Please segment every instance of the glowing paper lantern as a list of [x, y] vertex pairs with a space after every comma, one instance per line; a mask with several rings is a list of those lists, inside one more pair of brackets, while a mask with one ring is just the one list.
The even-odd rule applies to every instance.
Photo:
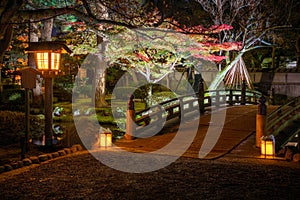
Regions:
[[29, 43], [29, 47], [25, 50], [29, 53], [34, 53], [34, 56], [37, 70], [41, 72], [41, 74], [45, 77], [52, 77], [56, 75], [57, 75], [60, 70], [61, 56], [62, 53], [71, 53], [71, 51], [64, 43], [52, 41], [45, 41], [43, 42], [31, 42]]
[[261, 154], [267, 156], [274, 156], [275, 154], [275, 140], [273, 135], [268, 136], [262, 137], [261, 142]]
[[110, 132], [103, 132], [101, 133], [100, 134], [100, 147], [111, 147], [112, 145], [112, 133]]

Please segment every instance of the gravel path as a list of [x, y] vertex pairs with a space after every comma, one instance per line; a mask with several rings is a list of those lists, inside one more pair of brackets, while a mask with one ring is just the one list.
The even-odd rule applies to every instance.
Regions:
[[[258, 150], [254, 144], [254, 136], [253, 134], [231, 152], [224, 156], [215, 160], [202, 160], [197, 158], [187, 157], [181, 157], [170, 165], [159, 170], [151, 172], [138, 174], [122, 172], [108, 167], [97, 160], [90, 154], [86, 151], [77, 152], [63, 157], [56, 158], [38, 165], [34, 165], [18, 169], [0, 174], [0, 199], [6, 200], [17, 199], [108, 199], [124, 199], [128, 200], [135, 199], [235, 199], [300, 199], [300, 162], [289, 162], [281, 160], [270, 160], [261, 158]], [[135, 159], [135, 155], [131, 160], [123, 158], [124, 162], [132, 163]]]
[[300, 168], [299, 163], [288, 163], [284, 161], [256, 159], [247, 159], [228, 157], [217, 160], [204, 160], [182, 157], [170, 165], [157, 171], [147, 173], [137, 174], [121, 172], [110, 168], [102, 164], [86, 152], [82, 152], [73, 154], [34, 166], [5, 173], [0, 175], [0, 191], [1, 199], [299, 199], [300, 195]]

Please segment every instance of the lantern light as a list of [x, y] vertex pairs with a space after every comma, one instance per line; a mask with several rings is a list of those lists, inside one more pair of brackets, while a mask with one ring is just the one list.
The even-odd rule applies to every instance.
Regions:
[[100, 147], [111, 147], [112, 145], [112, 132], [108, 129], [103, 128], [102, 130], [102, 127], [99, 133], [100, 139]]
[[265, 156], [275, 156], [275, 139], [273, 135], [269, 135], [271, 136], [266, 136], [261, 138], [261, 154]]
[[35, 52], [35, 59], [37, 67], [37, 69], [42, 71], [45, 70], [59, 70], [60, 66], [61, 55], [60, 52]]
[[71, 50], [63, 43], [61, 42], [45, 41], [43, 42], [29, 42], [29, 47], [25, 50], [29, 53], [34, 53], [34, 54], [37, 70], [41, 71], [42, 75], [47, 76], [57, 75], [60, 69], [61, 55], [63, 53], [71, 53]]

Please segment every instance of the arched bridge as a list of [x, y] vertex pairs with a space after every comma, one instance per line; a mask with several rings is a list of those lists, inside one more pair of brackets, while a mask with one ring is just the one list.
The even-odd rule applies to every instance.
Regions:
[[162, 119], [170, 120], [176, 117], [182, 117], [181, 115], [187, 115], [194, 112], [198, 110], [202, 113], [223, 107], [235, 105], [244, 105], [248, 104], [254, 105], [258, 103], [258, 99], [263, 95], [260, 92], [252, 90], [225, 89], [223, 90], [217, 90], [200, 92], [182, 96], [172, 99], [163, 102], [146, 109], [136, 112], [136, 117], [135, 122], [138, 124], [146, 124], [158, 122]]
[[[214, 129], [219, 126], [218, 121], [212, 121], [212, 111], [215, 111], [216, 115], [225, 114], [225, 118], [220, 136], [216, 138], [212, 148], [205, 158], [212, 159], [225, 155], [247, 138], [255, 133], [256, 127], [256, 123], [257, 107], [258, 101], [262, 94], [256, 91], [247, 91], [235, 90], [224, 90], [222, 91], [205, 91], [202, 95], [198, 93], [193, 95], [187, 95], [166, 101], [147, 109], [137, 112], [136, 121], [139, 125], [136, 130], [138, 133], [141, 126], [150, 124], [159, 125], [164, 119], [172, 123], [166, 130], [167, 134], [159, 134], [154, 137], [142, 137], [129, 143], [121, 140], [116, 142], [117, 146], [123, 147], [135, 152], [147, 152], [156, 150], [162, 148], [170, 142], [175, 136], [182, 115], [190, 115], [194, 110], [199, 109], [206, 113], [198, 119], [192, 119], [186, 123], [184, 130], [188, 136], [190, 124], [199, 124], [197, 133], [190, 147], [184, 154], [184, 156], [199, 158], [199, 154], [207, 136], [210, 128]], [[299, 136], [299, 126], [300, 116], [299, 112], [300, 108], [300, 96], [285, 105], [281, 106], [267, 106], [268, 110], [267, 123], [267, 135], [273, 134], [275, 138], [276, 151], [282, 148], [298, 134]], [[260, 156], [259, 151], [254, 149], [255, 156]], [[139, 133], [135, 134], [139, 137]], [[255, 142], [253, 139], [253, 147]]]
[[[255, 122], [257, 111], [258, 100], [261, 96], [260, 92], [247, 90], [218, 90], [214, 91], [206, 91], [201, 94], [196, 94], [181, 96], [177, 98], [166, 101], [147, 109], [137, 112], [135, 122], [141, 126], [137, 126], [134, 134], [138, 139], [129, 141], [123, 140], [116, 140], [115, 145], [133, 152], [152, 152], [163, 148], [170, 143], [180, 130], [180, 135], [188, 137], [192, 137], [188, 148], [185, 152], [183, 156], [198, 158], [213, 159], [221, 156], [229, 152], [235, 147], [255, 132]], [[175, 153], [177, 149], [180, 149], [183, 145], [187, 145], [185, 141], [180, 141], [171, 146]], [[199, 110], [203, 113], [199, 118], [195, 118], [193, 114], [195, 110]], [[156, 130], [162, 130], [154, 137], [150, 137], [154, 135], [151, 126]], [[188, 119], [185, 123], [181, 123], [181, 119]], [[219, 120], [218, 116], [223, 116], [222, 121]], [[195, 136], [191, 136], [191, 132], [195, 132]], [[208, 144], [212, 149], [206, 149]], [[173, 155], [173, 151], [166, 153]], [[178, 129], [180, 125], [182, 129]], [[165, 120], [167, 121], [164, 125]]]

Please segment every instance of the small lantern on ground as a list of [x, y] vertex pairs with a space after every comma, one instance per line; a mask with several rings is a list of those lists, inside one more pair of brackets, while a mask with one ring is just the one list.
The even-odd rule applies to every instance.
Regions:
[[112, 145], [112, 133], [109, 129], [101, 128], [99, 132], [100, 140], [100, 147], [111, 147]]
[[273, 135], [269, 135], [271, 136], [266, 136], [261, 138], [261, 154], [265, 156], [273, 156], [274, 158], [275, 154], [275, 139]]

